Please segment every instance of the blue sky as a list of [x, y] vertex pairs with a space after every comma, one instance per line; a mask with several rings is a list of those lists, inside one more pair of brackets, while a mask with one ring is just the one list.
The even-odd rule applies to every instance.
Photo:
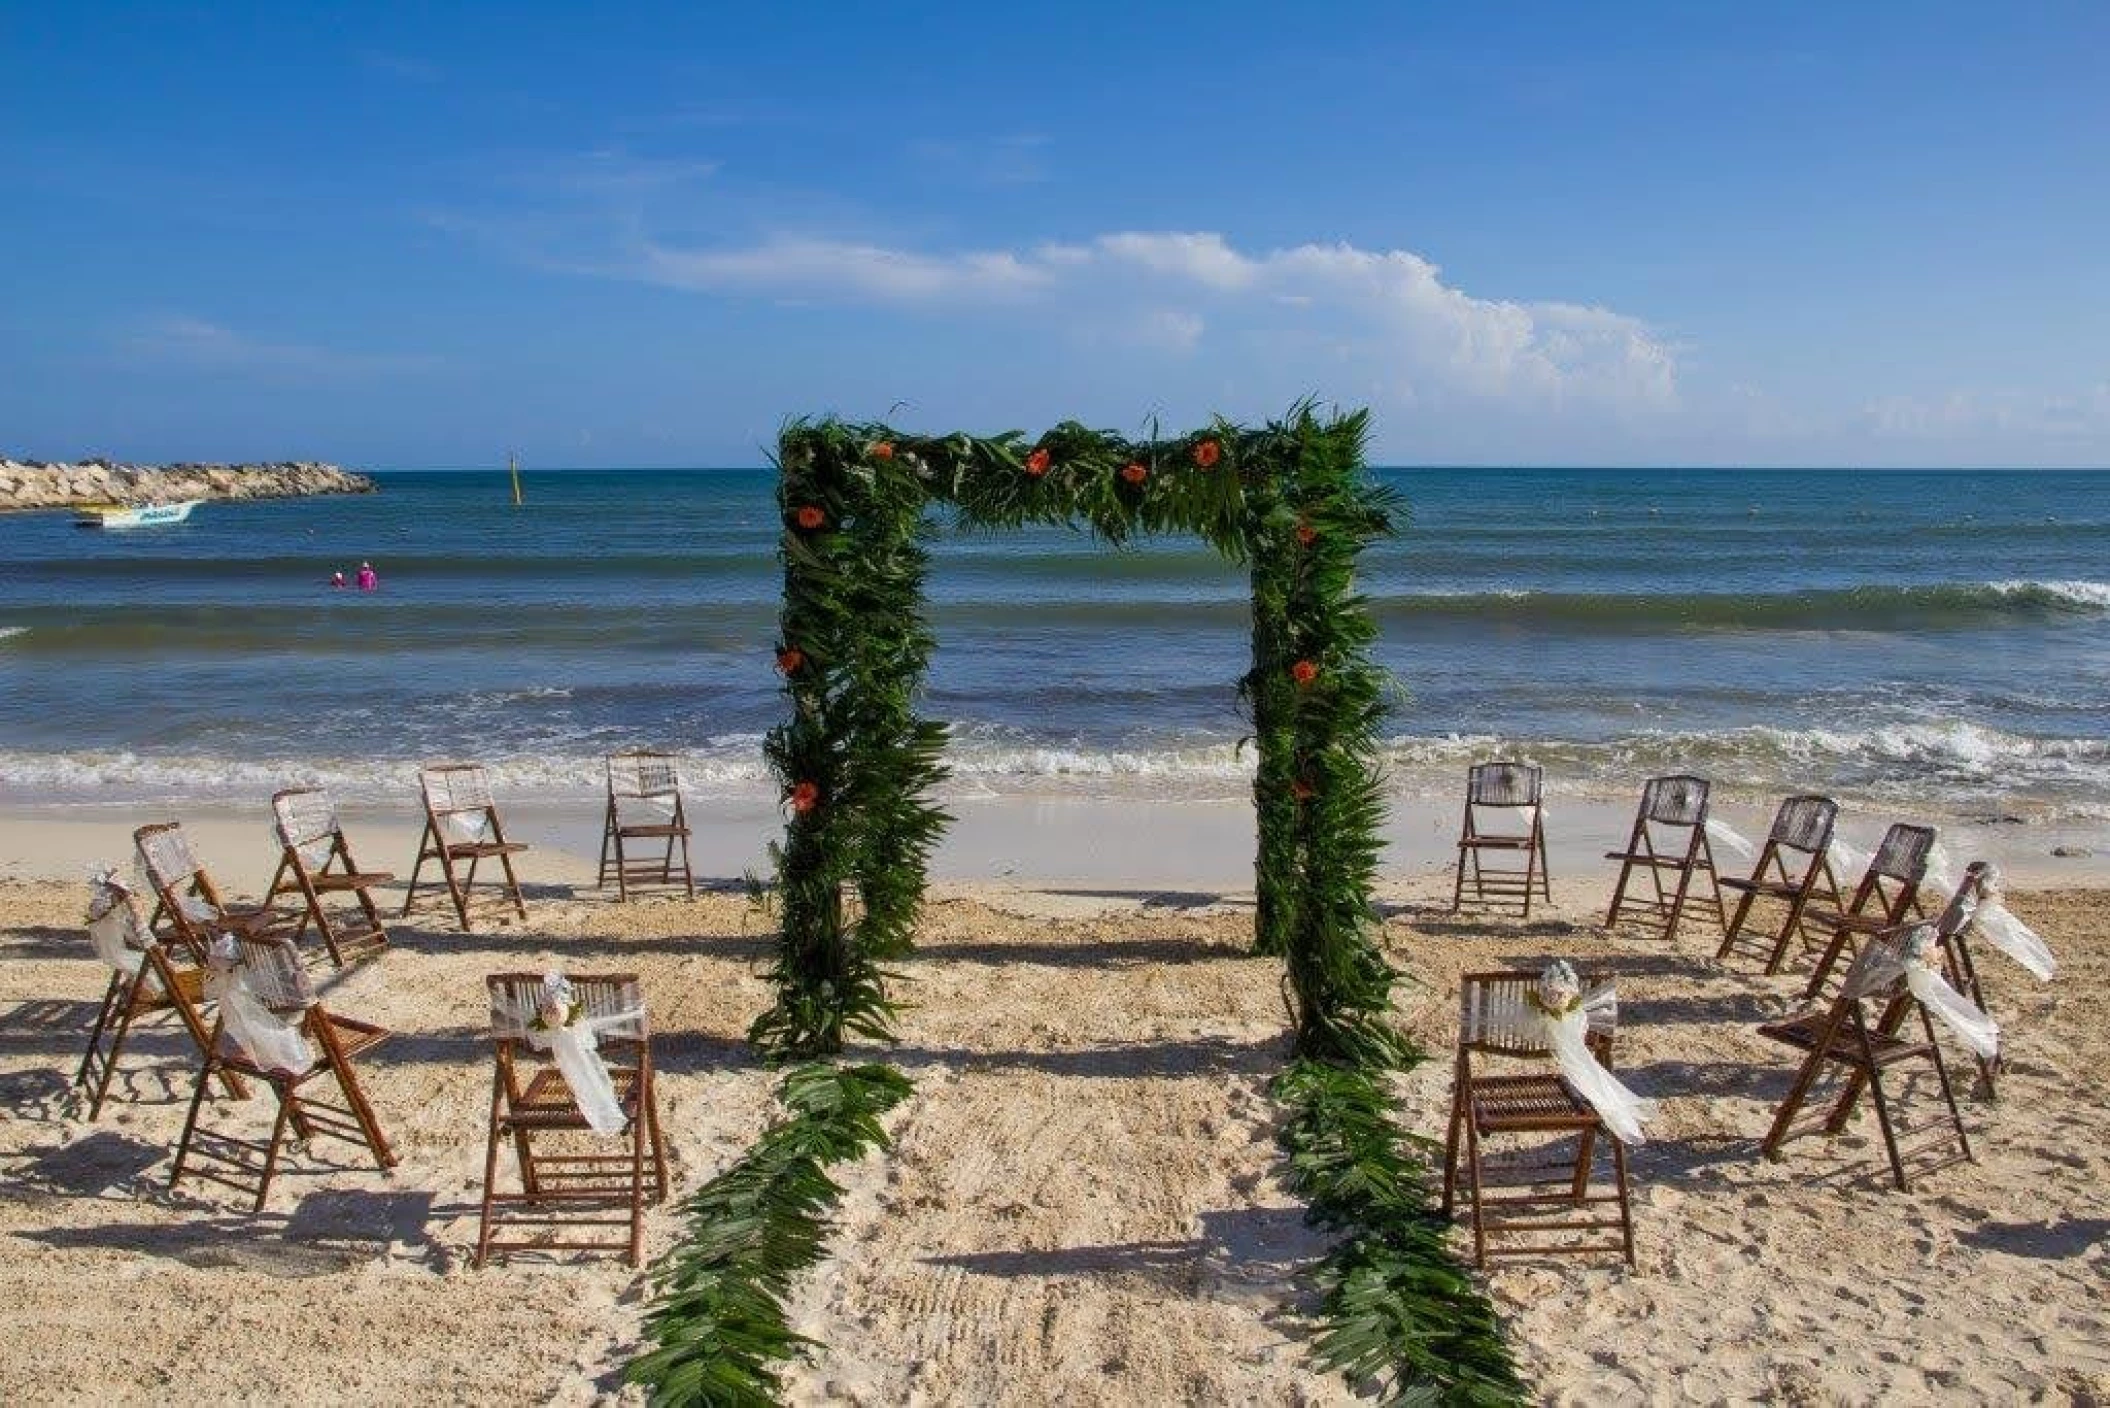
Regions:
[[1068, 416], [1120, 429], [1268, 416], [1303, 395], [1374, 408], [1376, 457], [1398, 463], [2110, 465], [2110, 5], [1464, 5], [670, 6], [344, 7], [0, 4], [8, 100], [0, 110], [0, 450], [41, 457], [328, 458], [371, 467], [490, 464], [515, 447], [533, 465], [756, 464], [786, 415], [831, 411], [929, 429], [1038, 427]]

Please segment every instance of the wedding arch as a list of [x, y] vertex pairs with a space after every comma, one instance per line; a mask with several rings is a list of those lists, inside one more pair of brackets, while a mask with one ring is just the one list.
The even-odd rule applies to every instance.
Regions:
[[777, 1401], [784, 1389], [774, 1364], [801, 1351], [784, 1299], [793, 1276], [819, 1262], [840, 1188], [826, 1168], [888, 1146], [880, 1117], [911, 1091], [907, 1075], [882, 1061], [839, 1063], [846, 1037], [893, 1040], [888, 964], [910, 950], [931, 850], [948, 820], [927, 795], [944, 774], [945, 727], [915, 709], [933, 642], [924, 591], [931, 506], [949, 504], [967, 525], [1081, 524], [1116, 544], [1140, 533], [1189, 531], [1251, 568], [1252, 665], [1239, 684], [1257, 747], [1256, 949], [1282, 956], [1296, 1051], [1272, 1080], [1283, 1185], [1333, 1241], [1302, 1277], [1316, 1294], [1313, 1360], [1358, 1384], [1379, 1383], [1392, 1400], [1522, 1404], [1528, 1398], [1491, 1303], [1447, 1245], [1447, 1220], [1431, 1203], [1428, 1146], [1395, 1123], [1390, 1078], [1423, 1058], [1409, 1036], [1385, 1020], [1394, 973], [1375, 943], [1372, 895], [1384, 811], [1375, 748], [1386, 688], [1370, 656], [1375, 624], [1354, 583], [1360, 549], [1392, 530], [1402, 507], [1365, 469], [1366, 412], [1321, 416], [1308, 402], [1257, 430], [1219, 421], [1202, 432], [1136, 441], [1066, 422], [1038, 437], [917, 436], [833, 419], [790, 424], [778, 443], [784, 596], [776, 661], [791, 708], [765, 745], [787, 809], [786, 834], [773, 848], [782, 936], [771, 975], [777, 995], [749, 1036], [769, 1058], [797, 1062], [777, 1091], [784, 1112], [744, 1154], [684, 1200], [690, 1234], [658, 1264], [644, 1351], [624, 1371], [661, 1401]]
[[1369, 937], [1383, 807], [1375, 750], [1386, 685], [1369, 652], [1375, 625], [1354, 581], [1363, 545], [1392, 531], [1401, 506], [1365, 467], [1367, 411], [1322, 415], [1308, 402], [1257, 430], [1219, 421], [1201, 432], [1135, 441], [1067, 421], [1039, 436], [922, 436], [834, 419], [794, 422], [781, 433], [778, 456], [784, 586], [777, 659], [791, 713], [765, 744], [788, 816], [783, 842], [772, 847], [783, 939], [771, 976], [777, 996], [749, 1033], [759, 1048], [787, 1059], [835, 1054], [848, 1036], [892, 1040], [886, 964], [908, 952], [926, 883], [927, 857], [949, 819], [927, 796], [944, 774], [945, 727], [916, 709], [933, 643], [925, 594], [931, 505], [950, 505], [965, 526], [1083, 525], [1115, 545], [1142, 533], [1190, 532], [1251, 569], [1253, 662], [1239, 684], [1257, 751], [1256, 949], [1283, 957], [1299, 1055], [1347, 1065], [1391, 1064], [1393, 1038], [1381, 1021], [1394, 975]]

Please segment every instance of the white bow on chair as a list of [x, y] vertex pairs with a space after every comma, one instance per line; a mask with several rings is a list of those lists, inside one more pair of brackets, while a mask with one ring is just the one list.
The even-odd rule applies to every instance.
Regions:
[[1855, 999], [1889, 985], [1902, 975], [1910, 991], [1923, 1007], [1956, 1033], [1979, 1056], [1990, 1060], [1998, 1054], [2000, 1033], [1997, 1023], [1948, 983], [1935, 966], [1936, 927], [1930, 923], [1915, 926], [1894, 949], [1871, 947], [1854, 980], [1848, 983], [1845, 995]]
[[1595, 1109], [1610, 1131], [1624, 1143], [1635, 1146], [1645, 1142], [1642, 1124], [1658, 1114], [1657, 1102], [1636, 1095], [1604, 1068], [1585, 1041], [1594, 1016], [1601, 1027], [1616, 1019], [1617, 1001], [1616, 988], [1608, 983], [1585, 995], [1574, 968], [1559, 959], [1547, 967], [1526, 999], [1541, 1042], [1551, 1050], [1565, 1080]]
[[586, 1016], [569, 980], [558, 972], [545, 976], [534, 1013], [500, 1012], [535, 1049], [550, 1052], [560, 1073], [590, 1128], [605, 1135], [620, 1132], [628, 1122], [617, 1099], [614, 1083], [598, 1050], [598, 1030], [635, 1022], [643, 1015], [640, 1008], [599, 1016]]
[[234, 938], [223, 936], [212, 944], [204, 987], [205, 995], [217, 1003], [225, 1035], [232, 1039], [245, 1056], [261, 1068], [295, 1074], [305, 1071], [315, 1062], [303, 1032], [304, 1012], [286, 1018], [275, 1012], [259, 998], [249, 984], [240, 963], [239, 949]]
[[144, 962], [145, 954], [127, 941], [137, 919], [130, 888], [118, 879], [116, 866], [104, 866], [93, 872], [90, 879], [91, 891], [86, 926], [99, 958], [113, 969], [129, 978], [138, 974]]

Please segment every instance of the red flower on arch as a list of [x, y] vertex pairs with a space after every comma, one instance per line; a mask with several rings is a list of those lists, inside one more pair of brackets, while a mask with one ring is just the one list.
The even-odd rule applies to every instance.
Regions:
[[1026, 457], [1025, 468], [1028, 475], [1037, 478], [1045, 474], [1051, 466], [1051, 455], [1046, 448], [1036, 448]]
[[1199, 467], [1206, 470], [1214, 467], [1221, 459], [1221, 447], [1218, 441], [1211, 439], [1206, 439], [1195, 445], [1193, 452], [1194, 463]]
[[803, 668], [806, 658], [801, 650], [795, 647], [786, 647], [779, 650], [776, 656], [776, 667], [787, 676], [795, 674]]
[[1138, 462], [1130, 462], [1122, 467], [1119, 473], [1122, 480], [1131, 485], [1141, 485], [1148, 478], [1148, 471], [1145, 466]]
[[895, 446], [889, 441], [880, 441], [870, 447], [870, 453], [873, 458], [884, 461], [893, 459]]
[[1314, 543], [1319, 535], [1317, 529], [1307, 520], [1299, 520], [1295, 532], [1296, 539], [1301, 546], [1308, 547]]
[[1299, 802], [1309, 801], [1317, 795], [1317, 788], [1311, 783], [1301, 777], [1293, 780], [1290, 790], [1294, 798]]
[[1291, 677], [1299, 687], [1308, 687], [1318, 679], [1319, 667], [1310, 659], [1300, 659], [1293, 664], [1290, 670]]
[[809, 780], [801, 780], [792, 788], [789, 799], [794, 812], [803, 815], [810, 813], [820, 804], [821, 792], [817, 784]]
[[806, 531], [815, 531], [826, 525], [827, 520], [825, 512], [818, 506], [808, 504], [800, 506], [795, 512], [794, 520], [799, 528]]

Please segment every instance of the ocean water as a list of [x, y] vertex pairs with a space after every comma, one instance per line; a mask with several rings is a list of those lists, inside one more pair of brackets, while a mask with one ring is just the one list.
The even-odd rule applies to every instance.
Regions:
[[[1501, 751], [1539, 758], [1555, 791], [1626, 795], [1649, 773], [1689, 767], [1752, 794], [1814, 788], [1954, 813], [2103, 819], [2110, 805], [2110, 473], [1437, 470], [1382, 471], [1412, 506], [1404, 532], [1367, 554], [1363, 584], [1383, 628], [1379, 656], [1403, 687], [1387, 755], [1401, 788], [1452, 792], [1464, 762]], [[0, 787], [17, 796], [83, 801], [257, 793], [292, 779], [322, 780], [349, 793], [399, 797], [417, 759], [468, 754], [491, 763], [506, 786], [555, 792], [596, 784], [600, 754], [640, 742], [684, 749], [694, 783], [760, 784], [759, 738], [783, 711], [771, 660], [780, 579], [770, 472], [531, 472], [526, 508], [512, 509], [503, 473], [387, 473], [376, 496], [200, 506], [186, 525], [120, 533], [77, 530], [63, 513], [0, 517]], [[1248, 763], [1234, 690], [1248, 647], [1245, 572], [1191, 540], [1161, 539], [1120, 551], [1068, 531], [973, 532], [942, 522], [931, 586], [939, 641], [925, 711], [953, 724], [952, 765], [965, 786], [1239, 791]], [[368, 558], [381, 574], [380, 592], [333, 591], [326, 579]]]

